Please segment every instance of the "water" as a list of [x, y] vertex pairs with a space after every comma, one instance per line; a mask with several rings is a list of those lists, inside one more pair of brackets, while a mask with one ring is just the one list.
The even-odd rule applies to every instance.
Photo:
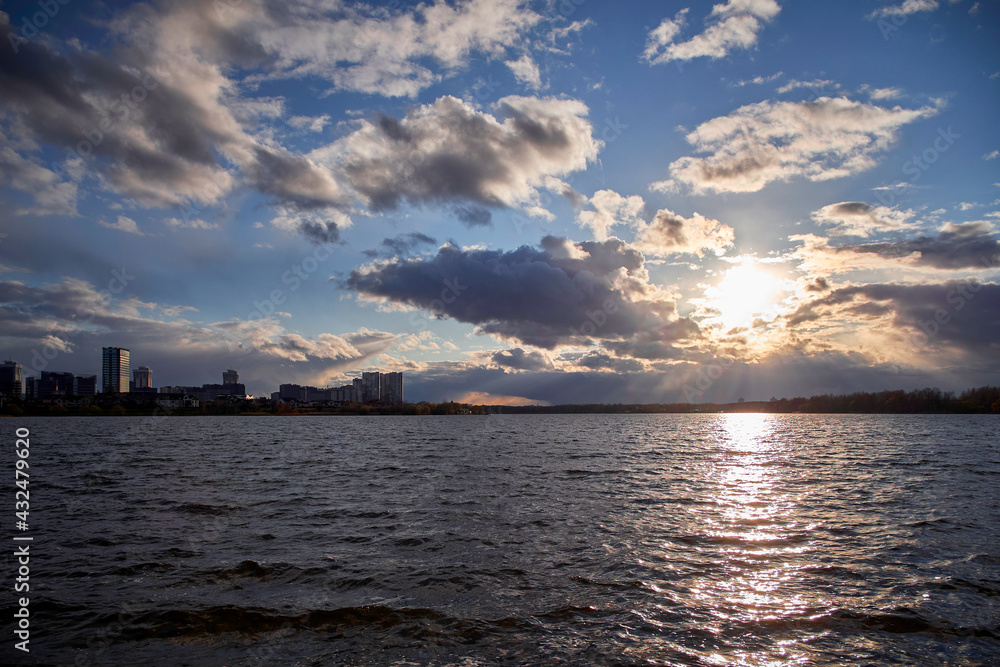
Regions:
[[[14, 651], [10, 623], [4, 626], [3, 661], [22, 664], [131, 665], [878, 665], [1000, 664], [1000, 418], [994, 416], [590, 415], [586, 416], [74, 418], [3, 420], [12, 446], [16, 425], [31, 428], [31, 654]], [[16, 567], [8, 555], [4, 577]]]

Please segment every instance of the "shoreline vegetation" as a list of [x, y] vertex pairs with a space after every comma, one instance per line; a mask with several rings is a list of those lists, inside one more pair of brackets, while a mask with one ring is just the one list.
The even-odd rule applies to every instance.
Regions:
[[350, 403], [342, 406], [284, 403], [266, 407], [256, 400], [220, 400], [195, 407], [167, 409], [145, 400], [137, 400], [129, 395], [98, 396], [85, 404], [75, 404], [62, 401], [8, 401], [0, 410], [0, 416], [152, 416], [238, 415], [243, 416], [373, 415], [480, 415], [503, 414], [687, 414], [691, 413], [850, 414], [1000, 414], [1000, 387], [985, 386], [966, 390], [958, 394], [931, 388], [909, 391], [901, 390], [801, 397], [727, 403], [509, 405], [482, 405], [454, 402], [387, 405]]

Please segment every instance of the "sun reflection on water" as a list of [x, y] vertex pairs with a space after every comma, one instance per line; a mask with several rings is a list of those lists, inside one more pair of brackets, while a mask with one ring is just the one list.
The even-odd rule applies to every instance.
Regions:
[[702, 657], [714, 664], [760, 665], [805, 663], [806, 655], [795, 647], [802, 641], [801, 628], [796, 629], [797, 640], [791, 641], [793, 626], [806, 620], [824, 605], [804, 588], [800, 571], [809, 564], [809, 527], [796, 516], [801, 492], [793, 487], [786, 473], [792, 457], [778, 431], [779, 417], [760, 414], [733, 414], [720, 417], [715, 456], [708, 470], [715, 494], [710, 510], [701, 512], [698, 519], [706, 544], [699, 547], [703, 557], [711, 560], [713, 567], [696, 583], [694, 593], [709, 615], [708, 629], [727, 647]]

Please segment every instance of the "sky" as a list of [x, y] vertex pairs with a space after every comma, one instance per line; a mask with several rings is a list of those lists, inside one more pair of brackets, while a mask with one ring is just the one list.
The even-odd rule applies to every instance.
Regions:
[[635, 2], [489, 0], [365, 3], [336, 0], [167, 0], [145, 3], [37, 0], [0, 3], [0, 352], [35, 375], [44, 370], [99, 375], [102, 346], [128, 347], [132, 366], [148, 365], [156, 386], [221, 382], [221, 372], [234, 367], [252, 395], [267, 395], [284, 382], [337, 387], [366, 370], [403, 371], [405, 399], [505, 404], [701, 402], [937, 386], [947, 391], [1000, 382], [1000, 2], [993, 0]]

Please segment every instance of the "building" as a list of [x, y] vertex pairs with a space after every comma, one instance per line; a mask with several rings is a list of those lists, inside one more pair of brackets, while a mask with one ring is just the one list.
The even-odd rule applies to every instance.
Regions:
[[92, 397], [97, 395], [97, 375], [87, 375], [85, 376], [74, 376], [73, 389], [73, 395], [80, 397]]
[[361, 380], [363, 391], [363, 402], [379, 402], [381, 399], [381, 373], [377, 372], [363, 372]]
[[25, 378], [25, 393], [24, 395], [26, 399], [35, 399], [38, 397], [37, 386], [38, 378], [34, 376], [29, 376]]
[[7, 360], [0, 367], [0, 395], [10, 398], [21, 398], [25, 392], [22, 366], [15, 361]]
[[307, 392], [305, 387], [295, 384], [283, 384], [279, 386], [279, 398], [286, 401], [291, 400], [305, 401]]
[[141, 366], [133, 371], [134, 383], [134, 389], [148, 389], [152, 387], [152, 371], [146, 366]]
[[223, 385], [233, 385], [239, 383], [239, 375], [237, 371], [232, 369], [228, 369], [227, 371], [223, 372]]
[[403, 403], [403, 378], [401, 372], [391, 372], [389, 373], [383, 373], [381, 379], [381, 400], [383, 403], [397, 405]]
[[112, 347], [104, 347], [102, 362], [102, 393], [128, 393], [129, 389], [130, 361], [130, 351], [124, 348]]
[[58, 372], [42, 371], [39, 379], [35, 387], [35, 398], [45, 400], [60, 397], [68, 397], [74, 395], [74, 374], [67, 372]]

